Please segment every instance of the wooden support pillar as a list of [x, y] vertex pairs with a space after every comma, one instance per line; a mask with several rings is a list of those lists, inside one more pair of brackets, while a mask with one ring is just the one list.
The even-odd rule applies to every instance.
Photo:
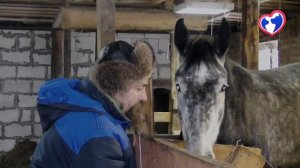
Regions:
[[255, 0], [243, 0], [242, 3], [242, 66], [243, 66], [250, 69], [258, 69], [258, 59], [259, 39], [259, 29], [257, 23], [259, 16], [259, 1]]
[[179, 52], [178, 52], [174, 42], [174, 33], [172, 33], [171, 36], [170, 40], [171, 42], [171, 57], [170, 55], [171, 61], [171, 85], [172, 83], [171, 90], [171, 96], [172, 108], [171, 106], [172, 112], [172, 131], [170, 131], [174, 134], [176, 134], [180, 133], [181, 129], [181, 127], [179, 119], [177, 95], [177, 91], [176, 87], [175, 76], [176, 72], [179, 67], [180, 64], [179, 59]]
[[54, 79], [52, 78], [62, 77], [63, 75], [63, 60], [62, 56], [63, 44], [63, 31], [61, 30], [53, 30], [52, 33], [52, 49], [51, 66], [51, 78]]
[[71, 76], [71, 30], [67, 29], [68, 30], [64, 30], [64, 77], [66, 78], [70, 78]]
[[115, 0], [97, 0], [97, 5], [96, 9], [97, 15], [97, 38], [96, 43], [97, 47], [96, 56], [97, 54], [96, 60], [99, 56], [98, 55], [101, 49], [109, 43], [114, 41], [115, 39]]

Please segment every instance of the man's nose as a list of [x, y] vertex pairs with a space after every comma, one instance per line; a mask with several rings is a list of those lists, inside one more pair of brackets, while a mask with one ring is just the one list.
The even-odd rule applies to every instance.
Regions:
[[147, 93], [145, 88], [144, 88], [140, 96], [140, 102], [146, 102], [147, 100]]

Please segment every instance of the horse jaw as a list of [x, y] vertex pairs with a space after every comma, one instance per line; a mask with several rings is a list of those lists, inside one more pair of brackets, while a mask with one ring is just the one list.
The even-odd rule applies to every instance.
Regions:
[[[220, 127], [224, 114], [225, 98], [225, 94], [223, 94], [218, 96], [217, 105], [213, 105], [211, 109], [208, 110], [210, 120], [206, 121], [201, 121], [200, 117], [198, 118], [193, 118], [192, 114], [191, 116], [187, 115], [189, 112], [191, 115], [191, 111], [182, 111], [182, 125], [183, 129], [182, 130], [184, 138], [186, 142], [187, 148], [191, 153], [200, 156], [204, 156], [212, 158], [215, 158], [215, 155], [213, 151], [213, 146], [215, 143], [218, 136]], [[202, 108], [198, 108], [196, 113], [201, 113], [200, 110]]]

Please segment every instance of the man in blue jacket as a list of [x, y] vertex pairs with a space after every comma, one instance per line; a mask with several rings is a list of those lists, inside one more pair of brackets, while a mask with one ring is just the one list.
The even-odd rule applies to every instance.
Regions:
[[145, 86], [152, 75], [155, 59], [152, 49], [146, 42], [139, 41], [133, 46], [123, 41], [117, 41], [111, 43], [101, 50], [99, 59], [90, 70], [87, 79], [80, 80], [74, 79], [66, 79], [60, 78], [49, 81], [42, 86], [39, 92], [38, 99], [38, 109], [44, 134], [40, 140], [34, 153], [30, 168], [135, 168], [135, 160], [132, 147], [125, 130], [129, 127], [130, 121], [125, 115], [136, 103], [147, 101]]

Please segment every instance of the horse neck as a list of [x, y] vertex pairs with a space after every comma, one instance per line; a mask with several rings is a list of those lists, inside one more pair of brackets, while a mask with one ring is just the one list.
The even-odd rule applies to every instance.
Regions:
[[225, 68], [227, 72], [227, 78], [229, 86], [233, 85], [234, 86], [239, 84], [237, 80], [245, 78], [248, 79], [252, 79], [253, 76], [252, 75], [249, 70], [243, 67], [237, 63], [230, 59], [226, 59], [225, 66]]

